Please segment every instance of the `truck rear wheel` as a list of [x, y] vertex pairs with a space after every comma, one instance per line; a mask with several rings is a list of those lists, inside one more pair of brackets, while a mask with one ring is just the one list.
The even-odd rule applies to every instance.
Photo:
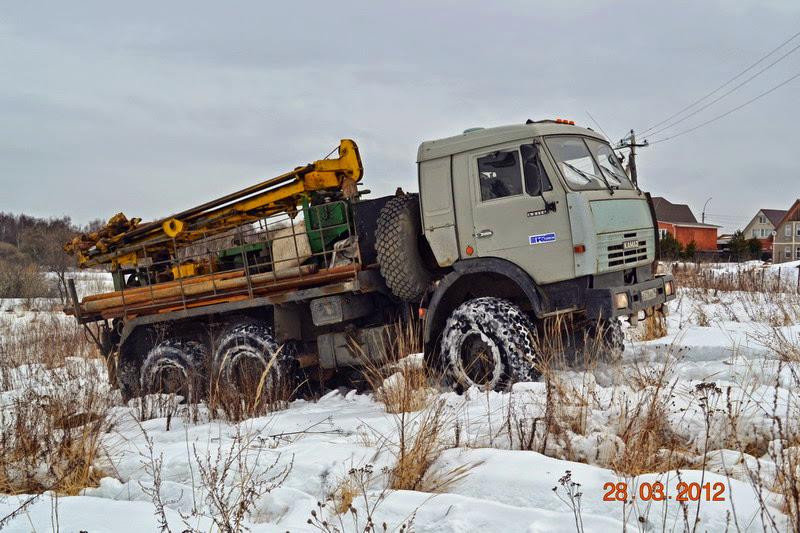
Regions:
[[393, 294], [404, 301], [419, 301], [434, 278], [435, 268], [430, 264], [434, 262], [431, 251], [425, 248], [427, 244], [423, 239], [419, 208], [419, 199], [417, 194], [407, 194], [390, 199], [381, 210], [377, 223], [375, 248], [381, 273]]
[[507, 300], [490, 297], [482, 297], [465, 302], [456, 309], [448, 320], [442, 336], [441, 349], [442, 362], [452, 380], [461, 388], [476, 386], [483, 390], [494, 390], [508, 388], [515, 382], [532, 381], [538, 379], [539, 373], [534, 366], [536, 362], [536, 329], [524, 313], [515, 305]]
[[203, 395], [203, 376], [202, 367], [207, 358], [207, 350], [203, 345], [197, 342], [183, 339], [167, 339], [156, 345], [148, 354], [143, 363], [140, 374], [140, 384], [142, 392], [146, 394], [155, 393], [174, 393], [182, 396], [190, 403], [196, 403]]
[[266, 324], [255, 322], [244, 322], [231, 327], [222, 337], [215, 351], [213, 362], [213, 387], [223, 387], [227, 390], [231, 390], [248, 399], [270, 402], [285, 399], [291, 381], [288, 370], [289, 358], [288, 354], [283, 354], [281, 348], [275, 340], [271, 329]]

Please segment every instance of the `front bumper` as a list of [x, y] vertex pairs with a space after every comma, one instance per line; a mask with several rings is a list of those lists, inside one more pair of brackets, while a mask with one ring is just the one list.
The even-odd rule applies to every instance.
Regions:
[[[659, 306], [675, 298], [674, 289], [672, 295], [667, 295], [665, 286], [668, 281], [672, 281], [675, 288], [674, 277], [670, 275], [658, 275], [654, 279], [631, 285], [598, 289], [587, 289], [586, 294], [586, 301], [587, 313], [588, 317], [607, 318], [636, 314], [641, 311]], [[622, 309], [617, 307], [617, 295], [621, 293], [626, 293], [628, 305]]]

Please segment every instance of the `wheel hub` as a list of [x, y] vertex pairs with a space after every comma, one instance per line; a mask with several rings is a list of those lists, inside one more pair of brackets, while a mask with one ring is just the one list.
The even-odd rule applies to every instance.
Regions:
[[497, 354], [497, 349], [493, 342], [480, 332], [470, 331], [464, 335], [459, 353], [459, 362], [466, 377], [474, 384], [485, 386], [495, 383], [499, 379], [500, 367]]
[[174, 364], [169, 363], [165, 363], [158, 366], [154, 378], [153, 383], [155, 386], [153, 392], [160, 392], [166, 394], [175, 394], [185, 396], [187, 385], [187, 380], [186, 371], [182, 368]]
[[250, 398], [254, 398], [260, 386], [264, 392], [271, 390], [272, 386], [272, 368], [265, 374], [267, 367], [262, 357], [254, 354], [240, 353], [231, 363], [228, 372], [229, 380], [243, 396]]

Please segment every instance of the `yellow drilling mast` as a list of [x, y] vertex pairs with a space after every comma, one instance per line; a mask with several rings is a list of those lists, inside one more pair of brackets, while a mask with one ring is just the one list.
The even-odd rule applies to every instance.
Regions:
[[110, 264], [113, 272], [123, 265], [136, 265], [138, 260], [167, 252], [174, 254], [175, 248], [188, 245], [195, 241], [280, 212], [294, 213], [309, 192], [330, 189], [340, 189], [347, 198], [357, 195], [356, 184], [364, 174], [358, 148], [354, 140], [342, 139], [338, 148], [338, 158], [319, 160], [287, 173], [187, 210], [165, 219], [139, 225], [140, 218], [128, 220], [123, 214], [116, 214], [100, 232], [79, 237], [63, 246], [68, 254], [77, 254], [79, 267], [85, 268], [101, 264]]

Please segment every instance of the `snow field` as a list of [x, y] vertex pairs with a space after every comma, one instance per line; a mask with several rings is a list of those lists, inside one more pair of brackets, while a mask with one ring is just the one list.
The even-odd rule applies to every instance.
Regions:
[[[444, 391], [432, 396], [425, 411], [391, 414], [371, 395], [343, 389], [331, 391], [315, 402], [296, 400], [284, 410], [235, 424], [213, 419], [205, 406], [186, 408], [167, 398], [150, 398], [150, 407], [114, 405], [106, 413], [114, 427], [103, 436], [104, 453], [95, 466], [102, 475], [97, 488], [87, 488], [74, 497], [47, 494], [32, 501], [14, 517], [2, 523], [1, 531], [53, 531], [56, 517], [61, 531], [162, 531], [161, 518], [172, 531], [219, 531], [220, 504], [213, 501], [223, 487], [229, 499], [221, 505], [234, 509], [246, 489], [257, 493], [240, 524], [255, 532], [363, 531], [367, 513], [394, 532], [411, 520], [413, 532], [468, 532], [655, 531], [682, 531], [697, 526], [697, 531], [786, 531], [792, 507], [783, 497], [798, 475], [791, 471], [799, 456], [797, 349], [800, 334], [798, 297], [790, 293], [760, 293], [681, 288], [668, 319], [669, 334], [661, 339], [630, 342], [621, 361], [597, 363], [588, 369], [554, 369], [550, 382], [517, 383], [510, 393], [467, 391], [462, 395]], [[67, 382], [77, 404], [88, 380], [104, 376], [101, 361], [69, 357], [60, 368], [34, 363], [6, 369], [0, 405], [6, 413], [15, 399], [32, 389], [41, 396]], [[412, 441], [430, 412], [439, 409], [441, 427], [419, 490], [390, 490], [391, 474], [403, 452], [400, 443]], [[674, 497], [678, 483], [724, 483], [724, 501], [641, 501], [638, 486], [661, 482]], [[12, 331], [46, 315], [17, 311], [0, 315], [0, 331], [8, 342]], [[351, 500], [359, 521], [357, 528], [351, 511], [337, 516], [328, 500], [363, 485]], [[605, 501], [606, 483], [626, 483], [633, 501]], [[0, 520], [30, 500], [25, 494], [0, 499]], [[580, 498], [570, 505], [567, 487], [558, 483], [568, 470]], [[308, 524], [313, 509], [328, 526]], [[402, 386], [397, 373], [386, 386]], [[154, 484], [163, 507], [163, 515], [153, 495]]]

